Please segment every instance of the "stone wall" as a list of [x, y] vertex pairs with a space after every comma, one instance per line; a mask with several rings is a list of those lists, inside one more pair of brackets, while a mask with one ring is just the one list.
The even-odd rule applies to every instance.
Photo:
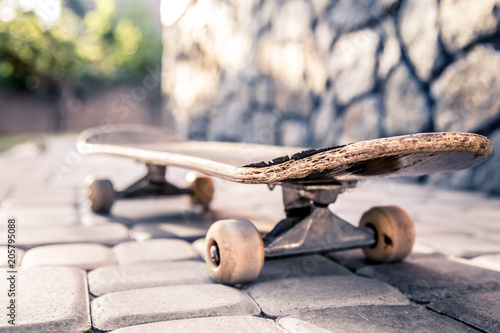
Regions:
[[[163, 0], [164, 50], [162, 83], [165, 96], [165, 113], [173, 130], [198, 140], [222, 140], [298, 146], [329, 146], [371, 138], [429, 131], [467, 131], [486, 135], [500, 148], [500, 0], [309, 0], [237, 0], [203, 0], [171, 2]], [[478, 190], [500, 194], [500, 154], [494, 154], [488, 162], [474, 169], [448, 175], [427, 177], [426, 181], [446, 187]]]

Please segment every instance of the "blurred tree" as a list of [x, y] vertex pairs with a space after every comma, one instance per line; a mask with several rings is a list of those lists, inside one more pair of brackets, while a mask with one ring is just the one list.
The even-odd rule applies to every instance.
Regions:
[[45, 1], [24, 1], [33, 7], [22, 5], [23, 1], [7, 0], [0, 0], [0, 89], [5, 91], [36, 90], [56, 96], [59, 100], [60, 109], [55, 112], [57, 130], [61, 130], [64, 123], [64, 115], [73, 104], [73, 99], [88, 92], [117, 84], [140, 84], [148, 68], [155, 68], [160, 65], [162, 48], [161, 35], [151, 19], [151, 13], [142, 7], [137, 0], [128, 1], [122, 8], [118, 9], [114, 0], [98, 0], [94, 10], [86, 12], [78, 0], [68, 0], [63, 7], [59, 0]]

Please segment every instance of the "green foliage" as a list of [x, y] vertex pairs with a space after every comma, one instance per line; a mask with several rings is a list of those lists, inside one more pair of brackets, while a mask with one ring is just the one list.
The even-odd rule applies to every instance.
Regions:
[[[150, 13], [134, 0], [128, 2], [120, 11], [113, 0], [96, 0], [96, 8], [84, 14], [77, 0], [68, 1], [69, 7], [62, 7], [60, 16], [54, 24], [48, 25], [42, 21], [35, 11], [25, 11], [18, 7], [12, 7], [13, 1], [0, 0], [0, 88], [14, 90], [50, 85], [55, 81], [68, 83], [77, 88], [97, 88], [101, 85], [109, 85], [117, 83], [131, 83], [140, 82], [148, 67], [154, 68], [160, 64], [162, 47], [160, 33], [153, 24]], [[1, 8], [9, 5], [15, 10], [15, 16], [9, 20], [2, 20]]]

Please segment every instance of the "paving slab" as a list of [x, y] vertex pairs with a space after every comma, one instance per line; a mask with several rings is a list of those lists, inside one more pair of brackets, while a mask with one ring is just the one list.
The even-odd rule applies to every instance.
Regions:
[[268, 319], [251, 316], [226, 316], [224, 317], [219, 317], [199, 318], [178, 320], [146, 324], [124, 328], [113, 331], [113, 333], [146, 333], [169, 332], [194, 332], [217, 333], [257, 332], [266, 333], [283, 333], [283, 330], [272, 321]]
[[205, 263], [200, 261], [190, 261], [155, 262], [103, 267], [94, 270], [88, 273], [88, 277], [89, 289], [92, 295], [99, 296], [119, 291], [165, 286], [180, 285], [205, 284], [213, 283]]
[[500, 232], [500, 210], [497, 208], [500, 204], [500, 199], [489, 198], [482, 201], [481, 204], [475, 205], [471, 205], [467, 208], [466, 212], [463, 217], [467, 220], [474, 221], [475, 230], [478, 225], [480, 228], [485, 230], [489, 232]]
[[[86, 273], [82, 270], [65, 267], [35, 267], [33, 268], [22, 268], [18, 270], [17, 277], [16, 310], [17, 308], [15, 326], [9, 325], [5, 316], [0, 322], [0, 332], [88, 332], [91, 328]], [[1, 269], [0, 287], [2, 291], [8, 291], [7, 270]], [[6, 309], [10, 300], [6, 292], [2, 292], [0, 296], [0, 303], [3, 309]]]
[[431, 193], [432, 202], [436, 204], [436, 206], [446, 206], [446, 204], [460, 204], [465, 208], [471, 206], [477, 206], [476, 203], [480, 204], [485, 201], [486, 196], [484, 193], [480, 193], [463, 191], [457, 190], [457, 191], [441, 189], [429, 186], [429, 193]]
[[104, 266], [115, 264], [115, 259], [111, 249], [101, 244], [62, 244], [60, 245], [49, 245], [36, 247], [27, 251], [24, 257], [22, 267], [47, 266], [66, 266], [89, 270]]
[[21, 224], [25, 227], [32, 226], [36, 227], [51, 226], [74, 226], [78, 224], [79, 220], [76, 208], [73, 206], [62, 205], [38, 207], [40, 206], [30, 206], [26, 205], [26, 206], [14, 208], [7, 207], [0, 210], [0, 219], [3, 221], [9, 218], [14, 218]]
[[[42, 245], [69, 243], [97, 243], [111, 246], [125, 241], [130, 240], [128, 229], [123, 225], [116, 223], [97, 226], [84, 226], [62, 227], [52, 226], [31, 228], [25, 227], [20, 223], [17, 230], [17, 239], [16, 246], [26, 249]], [[7, 236], [6, 229], [0, 230], [0, 245], [6, 245]]]
[[380, 305], [378, 306], [361, 306], [319, 310], [301, 312], [278, 320], [278, 324], [290, 333], [299, 332], [314, 332], [323, 329], [329, 332], [359, 332], [385, 333], [394, 332], [394, 333], [405, 332], [478, 332], [476, 330], [454, 320], [417, 306], [388, 306]]
[[[6, 246], [0, 246], [0, 259], [1, 257], [0, 263], [0, 267], [9, 267], [11, 263], [8, 262], [8, 247]], [[20, 267], [25, 253], [26, 252], [21, 249], [17, 248], [15, 250], [15, 267]]]
[[[485, 229], [480, 231], [482, 232], [481, 233], [478, 238], [480, 238], [495, 242], [497, 242], [500, 238], [500, 230], [490, 231], [489, 231]], [[500, 224], [499, 222], [498, 224]]]
[[437, 252], [443, 253], [448, 256], [452, 256], [466, 258], [472, 258], [487, 254], [500, 253], [500, 242], [486, 239], [482, 239], [474, 235], [454, 234], [444, 234], [439, 234], [420, 236], [418, 241], [432, 248]]
[[128, 223], [132, 224], [145, 222], [150, 223], [158, 222], [177, 223], [181, 223], [185, 221], [190, 221], [197, 218], [193, 208], [190, 203], [190, 198], [187, 196], [171, 196], [169, 197], [162, 197], [142, 198], [122, 200], [117, 200], [114, 204], [111, 211], [111, 215], [129, 221]]
[[[121, 216], [113, 213], [113, 211], [107, 214], [100, 214], [93, 212], [89, 205], [86, 203], [82, 203], [79, 208], [80, 219], [82, 225], [99, 225], [109, 223], [120, 223], [131, 228], [138, 224], [142, 224], [143, 221], [145, 225], [151, 224], [155, 224], [155, 222], [150, 222], [147, 220], [148, 216], [147, 210], [144, 210], [144, 214], [143, 219], [138, 218], [137, 222], [125, 216]], [[126, 200], [125, 204], [136, 200]], [[85, 202], [87, 199], [85, 193]]]
[[323, 256], [318, 254], [319, 255], [312, 255], [288, 258], [280, 259], [266, 260], [261, 273], [258, 278], [253, 284], [272, 280], [318, 276], [330, 276], [353, 275], [349, 270], [342, 266]]
[[103, 225], [111, 223], [120, 223], [126, 225], [128, 224], [128, 221], [125, 221], [122, 219], [111, 216], [112, 215], [97, 214], [93, 212], [88, 208], [84, 207], [80, 207], [79, 212], [80, 220], [80, 224], [84, 226], [96, 226]]
[[19, 208], [21, 209], [28, 206], [40, 207], [41, 206], [75, 206], [77, 202], [76, 198], [77, 198], [75, 189], [72, 188], [65, 190], [37, 189], [23, 190], [14, 190], [12, 194], [9, 197], [9, 208]]
[[[466, 230], [460, 228], [455, 225], [451, 226], [449, 225], [437, 224], [421, 222], [418, 220], [414, 220], [415, 231], [417, 236], [415, 242], [423, 245], [421, 242], [425, 242], [427, 237], [429, 236], [442, 235], [453, 235], [468, 236], [472, 237], [472, 235]], [[425, 246], [430, 248], [430, 246], [426, 245]], [[437, 251], [434, 248], [433, 251]]]
[[292, 333], [331, 333], [331, 330], [324, 329], [320, 327], [300, 319], [289, 317], [285, 317], [278, 320], [278, 324], [283, 328], [285, 332]]
[[206, 241], [205, 237], [201, 238], [200, 238], [192, 242], [191, 244], [193, 248], [204, 261], [205, 259], [205, 249]]
[[154, 239], [142, 242], [132, 241], [119, 244], [114, 247], [113, 251], [120, 265], [148, 262], [163, 261], [196, 260], [200, 260], [201, 259], [194, 249], [191, 244], [185, 241], [176, 239]]
[[365, 305], [408, 305], [409, 301], [395, 288], [375, 280], [354, 276], [346, 276], [328, 276], [296, 278], [264, 282], [251, 286], [245, 290], [257, 303], [266, 315], [274, 317], [283, 316], [305, 310], [331, 308]]
[[142, 289], [118, 292], [102, 296], [92, 301], [91, 312], [93, 325], [96, 330], [107, 331], [125, 327], [155, 322], [202, 317], [248, 315], [258, 315], [260, 310], [253, 300], [244, 293], [236, 289], [226, 286], [215, 284], [202, 285], [177, 286]]
[[[11, 192], [12, 185], [7, 185], [5, 182], [4, 183], [2, 178], [0, 178], [0, 181], [2, 181], [2, 183], [0, 186], [0, 203], [1, 203], [7, 199], [12, 191]], [[1, 168], [0, 170], [0, 174], [2, 172]]]
[[479, 267], [500, 272], [500, 254], [494, 254], [492, 255], [485, 255], [474, 258], [468, 261], [468, 265], [469, 264]]
[[[468, 204], [450, 203], [437, 207], [432, 207], [432, 205], [426, 205], [424, 211], [421, 207], [415, 218], [416, 225], [420, 223], [435, 225], [443, 228], [442, 234], [454, 234], [456, 230], [460, 230], [462, 234], [466, 234], [480, 238], [489, 239], [488, 236], [500, 234], [500, 220], [497, 214], [495, 214], [494, 208], [485, 207], [481, 207], [483, 202], [469, 202]], [[454, 246], [466, 246], [469, 244], [457, 244]], [[500, 200], [497, 200], [495, 205], [500, 206]], [[462, 205], [461, 208], [454, 208], [458, 205]], [[453, 205], [453, 210], [448, 209]], [[497, 236], [492, 240], [498, 240]]]
[[500, 332], [500, 292], [490, 292], [488, 293], [480, 293], [470, 294], [439, 300], [428, 305], [429, 308], [433, 310], [451, 317], [486, 332]]
[[339, 251], [326, 253], [326, 256], [337, 263], [353, 271], [371, 264], [369, 262], [361, 249], [352, 249], [354, 250]]
[[200, 215], [194, 214], [188, 217], [181, 215], [178, 216], [178, 223], [141, 223], [131, 226], [131, 229], [134, 239], [140, 241], [157, 238], [177, 238], [191, 242], [205, 236], [208, 229], [212, 222], [207, 220]]
[[[353, 271], [355, 271], [364, 267], [373, 265], [375, 262], [368, 260], [361, 249], [352, 249], [354, 250], [339, 251], [326, 253], [325, 255], [329, 258], [343, 266]], [[422, 260], [436, 258], [446, 258], [446, 256], [440, 253], [434, 252], [434, 250], [426, 247], [422, 247], [418, 242], [415, 244], [411, 254], [404, 261], [418, 260]]]
[[408, 259], [405, 262], [367, 266], [359, 269], [355, 272], [360, 275], [376, 279], [389, 284], [397, 288], [404, 294], [414, 301], [420, 303], [426, 303], [449, 297], [459, 296], [467, 293], [484, 292], [491, 292], [500, 290], [500, 272], [497, 272], [459, 263], [441, 258], [422, 258]]

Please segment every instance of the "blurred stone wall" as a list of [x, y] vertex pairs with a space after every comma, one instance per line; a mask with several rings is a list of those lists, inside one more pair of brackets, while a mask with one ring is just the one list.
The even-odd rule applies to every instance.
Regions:
[[[162, 83], [165, 99], [164, 111], [171, 129], [194, 139], [240, 141], [293, 146], [329, 146], [379, 137], [430, 131], [463, 131], [479, 133], [487, 136], [500, 148], [500, 0], [286, 0], [215, 0], [173, 1], [163, 0], [161, 12], [164, 26], [164, 47]], [[493, 154], [488, 162], [474, 169], [447, 175], [427, 177], [426, 181], [446, 187], [480, 190], [500, 194], [500, 154]]]

